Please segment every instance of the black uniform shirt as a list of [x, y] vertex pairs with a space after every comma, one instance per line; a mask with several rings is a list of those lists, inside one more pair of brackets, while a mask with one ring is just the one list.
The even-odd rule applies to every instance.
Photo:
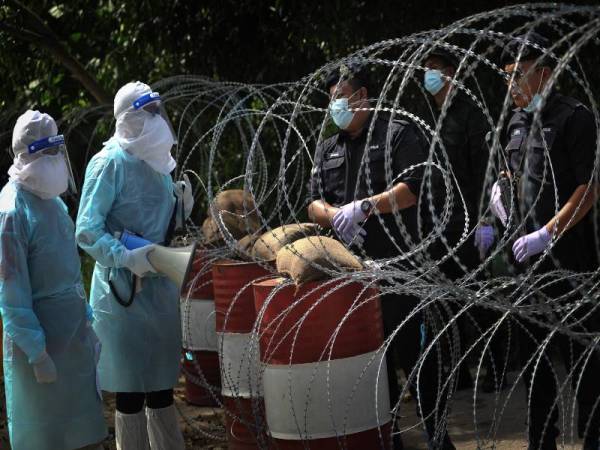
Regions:
[[[427, 159], [426, 146], [422, 134], [413, 123], [402, 120], [390, 121], [388, 116], [379, 115], [375, 122], [370, 140], [367, 142], [369, 123], [364, 128], [361, 135], [353, 139], [343, 131], [325, 140], [317, 149], [315, 155], [315, 165], [312, 171], [310, 186], [311, 201], [321, 199], [334, 206], [339, 207], [355, 200], [363, 199], [390, 189], [400, 182], [406, 183], [413, 194], [419, 196], [423, 167], [403, 172], [412, 166], [423, 162]], [[364, 248], [367, 255], [373, 258], [391, 257], [398, 253], [396, 247], [390, 243], [390, 234], [401, 248], [407, 249], [393, 214], [382, 214], [381, 217], [389, 231], [389, 236], [384, 230], [378, 217], [374, 215], [367, 219], [364, 228], [367, 232]], [[414, 240], [417, 235], [416, 206], [400, 211], [403, 223]], [[386, 166], [389, 172], [386, 176]]]
[[[526, 229], [529, 233], [535, 231], [547, 223], [566, 202], [578, 186], [589, 183], [592, 175], [596, 148], [596, 128], [593, 116], [587, 108], [575, 99], [554, 93], [547, 101], [541, 117], [541, 128], [536, 126], [537, 132], [528, 139], [532, 126], [533, 114], [517, 108], [508, 125], [506, 151], [509, 159], [511, 172], [521, 179], [519, 195], [521, 214], [531, 213], [526, 223]], [[553, 255], [557, 257], [563, 268], [586, 270], [594, 267], [595, 242], [591, 214], [588, 214], [581, 222], [566, 232], [556, 246]]]
[[[439, 153], [438, 158], [446, 170], [449, 162], [457, 182], [452, 181], [454, 190], [452, 215], [446, 229], [450, 231], [462, 232], [464, 227], [465, 213], [456, 184], [457, 183], [464, 198], [470, 218], [470, 228], [476, 225], [477, 216], [489, 154], [488, 148], [485, 137], [489, 127], [481, 110], [465, 94], [457, 94], [453, 99], [451, 106], [447, 110], [440, 132], [440, 136], [448, 159], [446, 162]], [[445, 199], [446, 187], [442, 184], [437, 187], [443, 191], [435, 194], [437, 208], [439, 213]]]

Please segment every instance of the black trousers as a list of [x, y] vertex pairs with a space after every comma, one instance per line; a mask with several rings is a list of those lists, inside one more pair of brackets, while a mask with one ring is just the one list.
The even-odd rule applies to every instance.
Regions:
[[135, 414], [141, 412], [146, 402], [147, 407], [153, 409], [158, 409], [167, 407], [173, 404], [173, 389], [165, 390], [146, 393], [131, 392], [123, 393], [116, 393], [116, 410], [125, 414]]
[[[444, 365], [452, 367], [453, 363], [449, 359], [453, 349], [461, 358], [480, 335], [490, 329], [501, 316], [500, 312], [481, 306], [474, 306], [454, 320], [456, 333], [446, 333], [444, 340], [447, 347], [443, 353], [446, 359]], [[480, 263], [478, 252], [474, 244], [474, 237], [470, 236], [456, 251], [456, 257], [464, 267], [461, 267], [455, 259], [449, 258], [438, 266], [439, 270], [451, 282], [460, 279], [470, 272], [475, 271]], [[508, 339], [508, 321], [502, 325], [495, 333], [483, 358], [483, 364], [489, 374], [493, 374], [499, 383], [501, 374], [504, 370], [506, 362], [506, 347]], [[466, 299], [456, 298], [444, 305], [438, 305], [435, 310], [441, 324], [449, 322], [462, 307]], [[460, 387], [474, 387], [467, 363], [472, 358], [482, 358], [481, 350], [475, 349], [470, 351], [471, 358], [466, 359], [460, 364], [455, 373], [458, 377], [456, 384]], [[438, 261], [445, 257], [450, 250], [439, 239], [430, 245], [428, 252], [432, 261]], [[461, 232], [450, 232], [445, 233], [449, 248], [453, 248], [460, 239]], [[475, 281], [484, 279], [485, 275], [480, 273]], [[469, 337], [469, 330], [474, 335]], [[458, 343], [454, 337], [458, 336]], [[484, 343], [479, 346], [483, 349]]]
[[541, 345], [550, 333], [548, 329], [530, 321], [521, 319], [519, 323], [520, 335], [520, 356], [524, 371], [524, 379], [530, 399], [528, 411], [529, 427], [529, 449], [556, 450], [556, 439], [560, 432], [557, 426], [558, 416], [558, 404], [556, 400], [559, 393], [560, 386], [564, 381], [563, 377], [557, 378], [557, 369], [552, 360], [553, 354], [560, 353], [567, 372], [571, 374], [571, 384], [573, 389], [577, 388], [576, 395], [579, 412], [577, 423], [579, 436], [585, 438], [586, 445], [596, 444], [588, 448], [600, 448], [598, 441], [600, 433], [600, 350], [596, 349], [590, 356], [586, 351], [586, 345], [559, 333], [555, 333], [543, 352], [540, 352]]
[[[445, 381], [438, 352], [433, 349], [421, 363], [418, 381], [416, 368], [422, 353], [421, 348], [426, 348], [432, 336], [429, 332], [422, 336], [423, 314], [417, 313], [399, 329], [386, 353], [386, 358], [390, 398], [390, 404], [394, 407], [399, 401], [399, 388], [396, 369], [401, 368], [408, 379], [414, 373], [409, 386], [409, 390], [417, 403], [417, 415], [424, 418], [425, 427], [427, 432], [430, 446], [437, 449], [453, 449], [446, 432], [446, 391], [442, 392], [441, 388]], [[417, 298], [410, 296], [390, 294], [382, 295], [382, 307], [385, 338], [392, 334], [396, 329], [411, 313], [420, 302]]]
[[[584, 438], [585, 449], [599, 449], [600, 423], [600, 395], [600, 348], [596, 347], [590, 356], [586, 352], [590, 337], [581, 336], [583, 340], [573, 338], [559, 331], [555, 332], [539, 359], [539, 347], [549, 335], [551, 330], [535, 322], [556, 325], [564, 318], [569, 321], [561, 324], [561, 328], [579, 333], [597, 335], [600, 330], [600, 312], [594, 303], [581, 304], [582, 295], [587, 295], [591, 288], [586, 281], [571, 282], [560, 275], [551, 278], [550, 274], [557, 268], [549, 257], [545, 257], [537, 268], [535, 274], [547, 276], [537, 292], [528, 292], [537, 304], [525, 304], [532, 307], [530, 314], [516, 319], [519, 330], [521, 363], [524, 368], [524, 378], [530, 403], [528, 410], [529, 428], [529, 449], [556, 450], [556, 437], [561, 433], [557, 427], [558, 415], [558, 404], [556, 400], [562, 378], [556, 379], [556, 370], [551, 357], [557, 353], [561, 356], [574, 389], [578, 383], [576, 396], [579, 413], [577, 422], [579, 436]], [[558, 243], [553, 252], [556, 259], [561, 262], [562, 268], [576, 272], [588, 269], [584, 266], [578, 267], [579, 262], [571, 241], [566, 239]], [[582, 354], [586, 354], [583, 361], [577, 363]], [[530, 266], [536, 262], [537, 258], [531, 258]], [[519, 271], [525, 267], [517, 265]]]

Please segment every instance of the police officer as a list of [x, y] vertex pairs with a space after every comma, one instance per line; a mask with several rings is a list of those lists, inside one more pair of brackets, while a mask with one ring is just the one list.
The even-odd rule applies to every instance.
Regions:
[[[453, 208], [443, 232], [449, 246], [455, 246], [462, 236], [468, 219], [469, 230], [473, 228], [479, 221], [478, 213], [489, 155], [486, 137], [490, 127], [482, 111], [467, 94], [451, 82], [459, 65], [456, 57], [444, 48], [436, 47], [428, 53], [424, 63], [424, 87], [431, 95], [434, 102], [434, 126], [438, 125], [441, 145], [439, 151], [440, 161], [446, 161], [442, 154], [442, 149], [446, 155], [448, 168], [452, 170]], [[506, 327], [502, 327], [490, 344], [493, 362], [490, 357], [485, 357], [483, 362], [488, 368], [482, 386], [483, 392], [491, 392], [498, 387], [505, 387], [503, 357], [505, 350], [500, 347], [506, 343]], [[481, 226], [458, 248], [457, 257], [461, 264], [469, 271], [475, 270], [481, 261], [476, 248], [481, 249], [492, 237], [493, 230], [491, 226]], [[454, 259], [450, 257], [439, 267], [450, 280], [455, 280], [465, 275], [464, 271]], [[496, 314], [489, 310], [478, 308], [477, 310], [471, 309], [473, 318], [482, 328], [488, 328], [495, 322]], [[462, 389], [474, 387], [466, 362], [460, 366], [457, 388]], [[432, 260], [438, 260], [448, 253], [448, 248], [439, 239], [429, 248]], [[435, 197], [440, 215], [447, 197], [445, 184], [437, 182]], [[466, 337], [465, 329], [470, 325], [467, 316], [463, 315], [458, 318], [461, 348], [465, 349]], [[440, 119], [443, 110], [442, 124], [437, 123]]]
[[[403, 120], [393, 120], [370, 111], [369, 94], [370, 90], [366, 70], [358, 65], [351, 64], [329, 73], [325, 86], [330, 95], [329, 112], [340, 131], [322, 142], [317, 148], [311, 180], [311, 202], [308, 208], [309, 218], [324, 227], [332, 228], [339, 238], [367, 257], [377, 259], [394, 257], [408, 248], [392, 211], [397, 210], [413, 242], [417, 242], [417, 203], [422, 177], [422, 166], [409, 170], [413, 166], [424, 162], [427, 158], [427, 146], [422, 135], [414, 123]], [[424, 360], [419, 379], [420, 412], [423, 418], [432, 448], [454, 449], [445, 427], [445, 409], [442, 402], [436, 406], [438, 383], [443, 384], [443, 380], [438, 380], [438, 361], [434, 351]], [[420, 355], [420, 325], [423, 317], [419, 314], [401, 328], [395, 340], [402, 343], [402, 352], [396, 365], [393, 346], [386, 354], [391, 405], [397, 405], [399, 394], [395, 367], [400, 366], [408, 377], [415, 367]], [[404, 295], [382, 295], [382, 304], [385, 335], [389, 336], [419, 302], [417, 298]], [[386, 152], [391, 164], [391, 180], [386, 177]], [[402, 448], [399, 436], [395, 436], [395, 448]], [[417, 399], [417, 388], [412, 384], [411, 391]], [[370, 138], [368, 130], [372, 127]]]
[[[551, 91], [549, 83], [553, 70], [551, 59], [541, 50], [549, 47], [546, 39], [533, 31], [512, 40], [506, 45], [502, 55], [504, 69], [510, 78], [509, 89], [516, 108], [508, 124], [506, 152], [509, 162], [507, 175], [519, 193], [516, 211], [510, 212], [510, 206], [502, 198], [508, 198], [498, 182], [492, 187], [490, 208], [505, 225], [517, 212], [524, 224], [524, 235], [518, 238], [511, 247], [515, 262], [522, 270], [536, 263], [535, 275], [546, 274], [558, 269], [579, 272], [596, 271], [597, 264], [591, 207], [597, 198], [598, 186], [593, 170], [596, 150], [596, 128], [593, 115], [583, 104], [573, 98]], [[573, 367], [571, 362], [577, 362], [586, 348], [581, 342], [556, 333], [541, 356], [537, 352], [550, 330], [539, 324], [549, 322], [539, 307], [535, 317], [539, 322], [520, 320], [524, 332], [520, 342], [522, 363], [526, 365], [523, 376], [530, 396], [529, 417], [529, 448], [556, 449], [558, 409], [556, 403], [557, 387], [550, 357], [552, 347], [558, 347], [572, 376], [579, 406], [578, 429], [581, 436], [585, 433], [584, 449], [598, 449], [600, 415], [594, 405], [600, 395], [600, 387], [595, 379], [600, 375], [599, 359], [596, 353]], [[554, 310], [550, 320], [564, 319], [564, 311], [559, 318], [556, 308], [565, 305], [571, 310], [582, 297], [570, 281], [560, 275], [542, 289], [538, 305], [545, 306], [551, 299]], [[591, 317], [584, 318], [583, 308], [579, 307], [573, 319], [581, 321], [569, 325], [572, 331], [581, 332], [599, 331]], [[549, 254], [542, 254], [553, 241]]]

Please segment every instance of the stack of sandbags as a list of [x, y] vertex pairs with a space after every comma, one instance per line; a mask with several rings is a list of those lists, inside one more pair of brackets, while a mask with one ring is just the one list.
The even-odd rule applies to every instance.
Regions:
[[318, 225], [311, 223], [294, 224], [284, 225], [266, 232], [257, 239], [252, 248], [251, 255], [255, 258], [267, 261], [275, 261], [278, 253], [283, 247], [300, 239], [307, 237], [316, 235], [318, 231]]
[[298, 285], [311, 281], [316, 281], [331, 277], [326, 270], [331, 270], [337, 273], [361, 270], [363, 267], [359, 260], [341, 243], [332, 238], [319, 236], [312, 236], [300, 239], [283, 247], [277, 254], [276, 265], [278, 271], [289, 276]]
[[251, 195], [243, 190], [234, 189], [220, 192], [213, 201], [218, 217], [213, 217], [213, 210], [209, 209], [209, 217], [207, 217], [202, 226], [202, 230], [205, 244], [212, 246], [219, 246], [224, 244], [225, 239], [216, 221], [220, 218], [228, 232], [232, 235], [234, 239], [239, 240], [249, 235], [255, 234], [260, 227], [260, 222], [254, 201]]

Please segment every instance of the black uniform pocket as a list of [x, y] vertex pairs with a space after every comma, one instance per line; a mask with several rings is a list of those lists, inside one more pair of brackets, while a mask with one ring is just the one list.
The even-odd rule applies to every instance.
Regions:
[[516, 134], [512, 136], [505, 149], [507, 157], [509, 161], [510, 166], [510, 170], [514, 173], [520, 173], [522, 170], [523, 159], [524, 155], [523, 156], [521, 145], [523, 141], [523, 134]]
[[548, 155], [551, 149], [554, 139], [554, 132], [550, 131], [546, 131], [543, 135], [539, 134], [536, 136], [524, 141], [523, 147], [526, 147], [526, 159], [523, 171], [525, 176], [530, 177], [535, 181], [548, 186], [553, 184], [551, 170]]
[[[383, 192], [386, 188], [387, 184], [386, 182], [385, 161], [385, 150], [381, 149], [376, 150], [371, 150], [368, 155], [368, 161], [365, 161], [365, 165], [363, 168], [363, 180], [365, 186], [369, 186], [375, 194]], [[393, 177], [392, 171], [390, 167], [390, 175]], [[390, 183], [393, 182], [392, 178], [389, 179]]]
[[335, 194], [344, 192], [345, 170], [345, 159], [343, 155], [335, 157], [323, 159], [322, 168], [323, 190], [327, 193], [333, 193]]

